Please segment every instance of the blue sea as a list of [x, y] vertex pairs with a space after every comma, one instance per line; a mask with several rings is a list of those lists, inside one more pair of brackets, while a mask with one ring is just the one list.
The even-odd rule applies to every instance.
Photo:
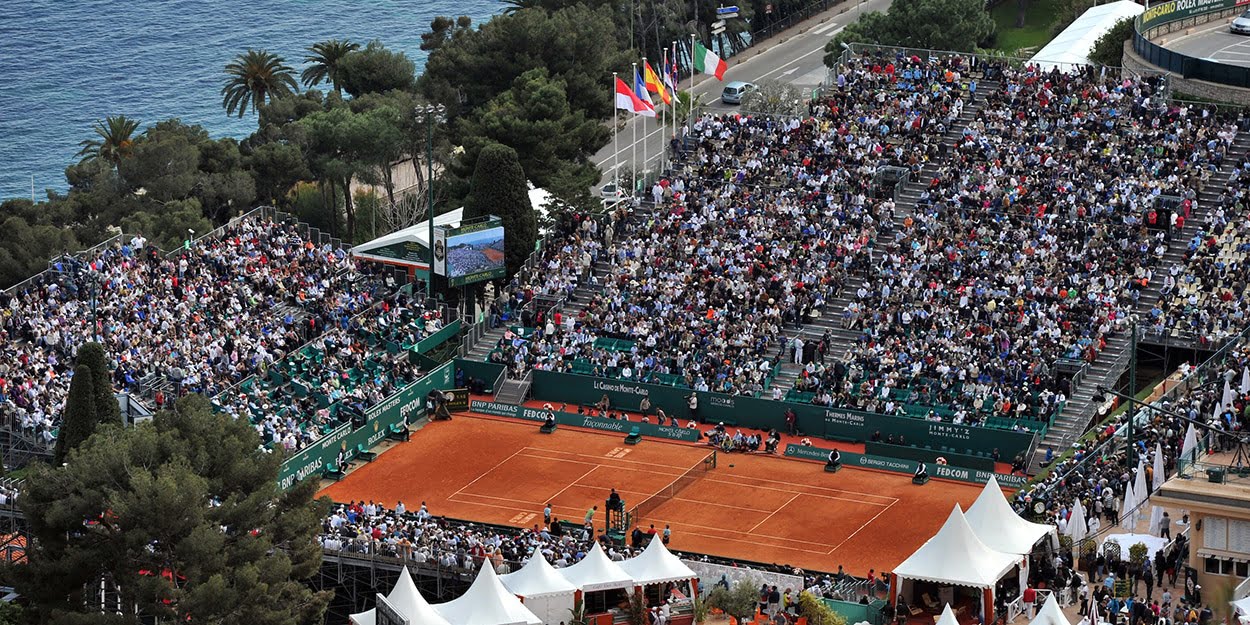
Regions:
[[419, 49], [420, 37], [435, 15], [470, 15], [477, 25], [504, 7], [498, 0], [156, 0], [1, 0], [0, 5], [0, 199], [31, 196], [32, 176], [37, 198], [43, 199], [45, 189], [65, 190], [64, 168], [75, 160], [79, 142], [92, 136], [91, 125], [105, 116], [123, 114], [147, 124], [173, 117], [205, 127], [212, 136], [247, 137], [256, 127], [256, 116], [250, 112], [242, 118], [226, 117], [219, 92], [224, 79], [223, 68], [237, 54], [249, 48], [266, 49], [282, 56], [299, 74], [306, 46], [328, 39], [344, 38], [363, 43], [377, 39], [392, 49], [403, 51], [422, 68], [426, 54]]

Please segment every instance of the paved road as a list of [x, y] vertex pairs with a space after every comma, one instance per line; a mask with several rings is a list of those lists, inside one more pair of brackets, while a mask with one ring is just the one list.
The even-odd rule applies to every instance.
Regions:
[[1250, 67], [1250, 36], [1230, 33], [1228, 29], [1228, 20], [1220, 19], [1198, 27], [1193, 34], [1169, 38], [1162, 44], [1168, 49], [1193, 57], [1211, 60], [1227, 64], [1245, 67]]
[[[711, 110], [735, 110], [737, 106], [721, 104], [719, 98], [723, 86], [730, 81], [758, 82], [764, 80], [784, 80], [809, 91], [822, 83], [827, 71], [823, 64], [824, 44], [863, 12], [887, 10], [891, 0], [850, 0], [760, 44], [764, 51], [754, 54], [749, 50], [741, 57], [728, 60], [729, 67], [723, 83], [710, 76], [697, 76], [694, 90]], [[616, 167], [627, 168], [633, 163], [643, 164], [645, 151], [647, 167], [634, 168], [640, 171], [658, 166], [663, 150], [667, 147], [669, 134], [662, 129], [659, 121], [640, 117], [621, 111], [619, 115], [631, 117], [617, 134], [615, 145], [611, 142], [591, 159], [604, 171], [602, 184], [611, 181]], [[679, 86], [683, 90], [690, 90], [688, 78]]]

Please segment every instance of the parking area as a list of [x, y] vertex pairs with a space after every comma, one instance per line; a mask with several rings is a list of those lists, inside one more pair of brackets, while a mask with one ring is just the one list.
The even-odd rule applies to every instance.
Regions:
[[1219, 20], [1197, 27], [1192, 34], [1176, 36], [1176, 34], [1164, 38], [1163, 47], [1189, 56], [1242, 67], [1250, 67], [1250, 35], [1230, 33], [1228, 23], [1231, 19]]

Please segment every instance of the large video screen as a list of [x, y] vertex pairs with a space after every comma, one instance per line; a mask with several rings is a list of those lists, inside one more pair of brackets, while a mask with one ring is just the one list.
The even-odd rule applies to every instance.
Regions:
[[456, 231], [449, 232], [446, 241], [447, 256], [446, 275], [450, 285], [455, 286], [503, 276], [506, 272], [505, 255], [505, 236], [504, 227], [492, 224], [493, 227], [470, 232]]

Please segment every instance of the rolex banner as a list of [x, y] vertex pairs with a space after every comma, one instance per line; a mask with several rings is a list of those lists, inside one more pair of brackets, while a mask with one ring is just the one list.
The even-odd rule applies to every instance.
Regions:
[[446, 228], [434, 228], [434, 234], [433, 246], [434, 252], [434, 275], [446, 276], [447, 251], [446, 246]]

